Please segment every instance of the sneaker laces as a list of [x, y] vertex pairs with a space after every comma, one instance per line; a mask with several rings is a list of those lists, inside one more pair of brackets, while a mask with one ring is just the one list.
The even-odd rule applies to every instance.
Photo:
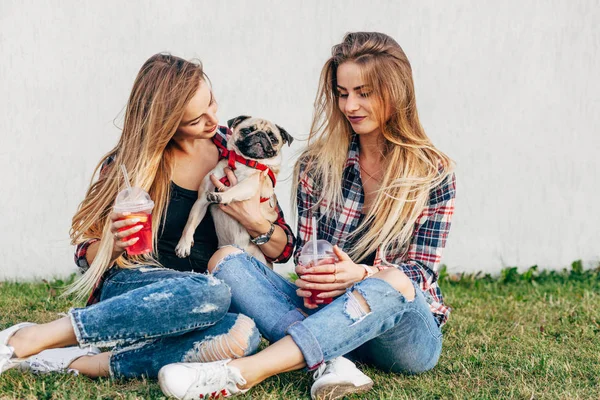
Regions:
[[80, 372], [76, 369], [70, 368], [65, 369], [63, 365], [59, 362], [54, 362], [42, 359], [31, 361], [27, 361], [30, 371], [37, 374], [42, 374], [54, 372], [64, 372], [70, 374], [74, 376], [78, 376]]
[[8, 345], [4, 345], [0, 344], [0, 358], [2, 358], [11, 359], [14, 353], [14, 349], [13, 347]]
[[43, 373], [46, 372], [55, 371], [56, 369], [56, 364], [49, 362], [45, 360], [35, 360], [28, 363], [32, 371]]
[[317, 369], [314, 373], [313, 375], [313, 379], [316, 381], [317, 380], [326, 373], [329, 372], [329, 368], [328, 362], [323, 362]]
[[42, 359], [39, 359], [29, 362], [29, 366], [33, 373], [39, 373], [62, 372], [63, 368], [60, 362], [54, 362], [47, 360]]
[[[203, 386], [221, 388], [211, 392], [203, 393], [204, 398], [217, 398], [221, 396], [229, 394], [228, 385], [227, 385], [230, 381], [237, 389], [237, 383], [242, 385], [247, 382], [240, 375], [239, 377], [228, 368], [226, 364], [221, 364], [219, 365], [215, 365], [199, 371], [200, 376], [196, 381], [196, 387]], [[225, 389], [226, 393], [222, 393]]]

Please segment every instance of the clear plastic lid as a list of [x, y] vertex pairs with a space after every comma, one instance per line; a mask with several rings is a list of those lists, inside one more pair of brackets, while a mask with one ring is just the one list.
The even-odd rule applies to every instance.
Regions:
[[304, 265], [309, 263], [315, 259], [320, 259], [328, 257], [335, 256], [332, 245], [328, 241], [324, 240], [317, 240], [316, 243], [317, 255], [314, 254], [314, 249], [313, 242], [309, 241], [303, 246], [299, 256], [299, 262]]
[[127, 212], [150, 211], [154, 208], [154, 203], [146, 191], [138, 187], [130, 187], [121, 191], [117, 196], [113, 210], [118, 213]]

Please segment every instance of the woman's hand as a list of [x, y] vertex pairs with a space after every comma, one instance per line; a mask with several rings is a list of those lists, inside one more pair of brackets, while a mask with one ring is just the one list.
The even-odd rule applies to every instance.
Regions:
[[[219, 204], [220, 209], [238, 221], [247, 231], [261, 231], [265, 225], [270, 226], [270, 223], [262, 215], [260, 208], [260, 190], [257, 190], [254, 196], [247, 200], [239, 201], [235, 201], [227, 205]], [[225, 191], [239, 183], [234, 173], [229, 167], [225, 167], [224, 171], [230, 183], [230, 187], [222, 190]], [[209, 177], [216, 188], [221, 188], [224, 186], [214, 174]], [[261, 187], [268, 171], [262, 171], [259, 177], [259, 187]]]
[[[123, 239], [128, 237], [135, 233], [139, 232], [143, 227], [143, 225], [135, 225], [141, 221], [137, 218], [126, 218], [131, 213], [116, 213], [114, 212], [110, 214], [111, 223], [110, 230], [112, 234], [114, 242], [113, 249], [112, 260], [116, 260], [127, 248], [135, 243], [139, 240], [139, 237], [135, 237], [127, 241], [123, 241]], [[118, 231], [126, 227], [130, 227], [130, 228], [122, 231]]]
[[310, 290], [307, 290], [300, 288], [305, 286], [308, 282], [302, 280], [302, 276], [308, 268], [301, 265], [296, 265], [295, 271], [299, 278], [294, 282], [299, 288], [295, 291], [298, 296], [303, 298], [304, 303], [304, 307], [310, 309], [314, 309], [319, 308], [317, 304], [310, 302], [310, 298], [312, 294]]
[[299, 264], [296, 268], [296, 272], [300, 278], [294, 282], [298, 286], [297, 295], [304, 298], [304, 303], [307, 308], [317, 308], [316, 304], [306, 303], [311, 294], [310, 290], [317, 290], [324, 291], [317, 296], [320, 298], [330, 298], [338, 296], [342, 294], [355, 283], [361, 281], [365, 275], [365, 269], [352, 261], [349, 256], [336, 245], [333, 249], [339, 261], [333, 263], [321, 264], [311, 267], [304, 267]]

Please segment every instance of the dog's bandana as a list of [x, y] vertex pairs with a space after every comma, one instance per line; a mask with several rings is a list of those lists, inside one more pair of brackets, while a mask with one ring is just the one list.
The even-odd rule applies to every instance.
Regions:
[[[245, 158], [241, 155], [232, 150], [227, 149], [224, 143], [218, 140], [212, 140], [219, 149], [221, 159], [226, 158], [228, 159], [228, 165], [232, 170], [236, 170], [236, 163], [240, 163], [245, 165], [251, 168], [256, 169], [263, 171], [268, 170], [268, 175], [271, 180], [274, 188], [276, 183], [276, 178], [273, 172], [265, 165], [254, 160], [250, 160]], [[220, 179], [221, 183], [228, 187], [231, 185], [226, 175], [224, 177]], [[271, 200], [269, 198], [260, 197], [260, 202], [262, 203]]]

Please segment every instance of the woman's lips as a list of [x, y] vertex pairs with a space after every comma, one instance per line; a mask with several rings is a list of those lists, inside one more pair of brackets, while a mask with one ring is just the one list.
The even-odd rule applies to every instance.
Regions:
[[209, 131], [207, 132], [210, 133], [216, 132], [214, 131], [217, 129], [217, 125], [216, 125]]
[[367, 117], [364, 116], [348, 116], [348, 120], [349, 119], [351, 123], [359, 123]]

